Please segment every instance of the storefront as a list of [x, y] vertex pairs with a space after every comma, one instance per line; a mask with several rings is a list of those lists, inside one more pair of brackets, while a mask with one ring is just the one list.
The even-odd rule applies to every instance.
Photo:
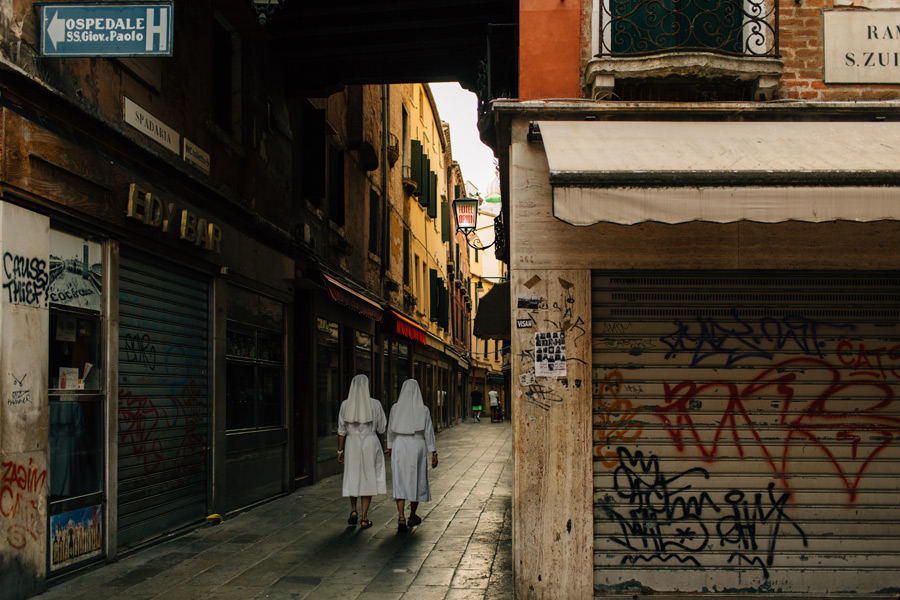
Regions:
[[203, 518], [208, 514], [211, 476], [209, 453], [212, 416], [210, 391], [209, 276], [201, 271], [191, 271], [168, 261], [150, 257], [134, 248], [121, 248], [118, 276], [118, 438], [117, 501], [118, 513], [117, 542], [122, 547], [138, 543], [162, 532]]
[[[292, 390], [285, 373], [291, 360], [292, 290], [293, 261], [261, 239], [267, 237], [252, 226], [236, 226], [216, 211], [227, 200], [198, 192], [203, 186], [176, 167], [105, 130], [95, 140], [73, 139], [8, 109], [3, 109], [3, 156], [21, 158], [0, 182], [0, 244], [4, 260], [0, 363], [2, 367], [2, 462], [24, 474], [4, 484], [0, 500], [3, 517], [3, 564], [22, 564], [21, 575], [8, 584], [28, 590], [94, 561], [103, 560], [206, 518], [289, 491], [288, 415]], [[59, 166], [60, 156], [73, 158]]]
[[508, 117], [511, 256], [512, 370], [515, 452], [513, 550], [516, 589], [525, 595], [605, 596], [692, 593], [698, 596], [777, 592], [810, 598], [832, 593], [871, 593], [890, 589], [900, 560], [897, 508], [888, 491], [896, 488], [900, 411], [894, 400], [900, 390], [892, 368], [900, 338], [900, 298], [897, 169], [897, 123], [604, 122], [590, 109], [595, 122], [546, 120], [548, 114], [511, 103]]
[[[379, 325], [383, 317], [383, 309], [379, 304], [335, 275], [322, 274], [319, 280], [322, 285], [313, 291], [312, 322], [307, 325], [314, 334], [308, 338], [311, 342], [299, 351], [312, 359], [308, 362], [314, 367], [311, 379], [313, 387], [309, 394], [315, 399], [314, 420], [315, 428], [312, 471], [316, 480], [340, 472], [341, 468], [337, 461], [339, 408], [349, 390], [350, 381], [357, 374], [369, 375], [371, 393], [375, 394], [381, 386], [382, 341], [378, 335]], [[303, 443], [299, 439], [294, 443]]]
[[[48, 569], [51, 576], [72, 567], [104, 556], [107, 512], [105, 466], [108, 369], [106, 362], [109, 326], [108, 279], [104, 277], [109, 265], [104, 250], [110, 246], [100, 238], [70, 229], [51, 228], [49, 232], [48, 290], [47, 295], [49, 312], [48, 361], [49, 438]], [[25, 389], [26, 378], [22, 377], [19, 387]], [[14, 390], [13, 399], [21, 398]]]
[[288, 358], [290, 354], [288, 339], [290, 308], [286, 297], [229, 282], [226, 292], [225, 399], [227, 510], [233, 511], [289, 491], [289, 457], [288, 446], [289, 430], [286, 423], [286, 399], [289, 388]]
[[390, 407], [398, 400], [403, 381], [414, 376], [413, 365], [413, 354], [416, 346], [426, 344], [427, 332], [414, 321], [396, 310], [390, 309], [383, 323], [382, 331], [385, 342], [385, 385], [383, 394], [385, 411], [389, 414]]

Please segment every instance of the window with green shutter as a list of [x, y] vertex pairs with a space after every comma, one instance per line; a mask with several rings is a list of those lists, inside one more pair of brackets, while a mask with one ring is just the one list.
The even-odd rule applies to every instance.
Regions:
[[449, 212], [449, 202], [441, 202], [441, 236], [442, 242], [449, 242], [451, 237], [451, 228]]
[[423, 207], [429, 207], [431, 190], [430, 189], [431, 179], [430, 175], [431, 171], [431, 164], [430, 160], [427, 156], [423, 155], [422, 160], [422, 169], [420, 173], [420, 187], [421, 193], [418, 197], [419, 204]]
[[429, 187], [429, 196], [428, 200], [427, 213], [430, 218], [437, 219], [437, 205], [438, 189], [437, 174], [432, 171], [428, 173], [430, 178]]
[[439, 291], [439, 279], [437, 270], [433, 269], [430, 269], [430, 297], [429, 308], [430, 306], [429, 314], [430, 320], [434, 322], [438, 321], [440, 292]]

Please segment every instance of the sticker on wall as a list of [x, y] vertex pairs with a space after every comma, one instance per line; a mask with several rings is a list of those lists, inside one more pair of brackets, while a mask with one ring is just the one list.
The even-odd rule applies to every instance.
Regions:
[[531, 328], [535, 322], [530, 317], [523, 319], [516, 319], [516, 323], [517, 329], [524, 329]]
[[547, 303], [545, 299], [537, 295], [519, 295], [517, 299], [517, 308], [522, 309], [530, 310], [547, 309]]
[[534, 385], [536, 380], [534, 372], [529, 371], [529, 372], [524, 373], [519, 376], [520, 385], [527, 387], [528, 386]]
[[534, 334], [535, 373], [536, 377], [551, 377], [558, 378], [566, 376], [566, 363], [565, 334], [561, 332], [539, 332]]
[[50, 269], [48, 298], [50, 302], [88, 310], [101, 311], [102, 292], [101, 245], [97, 242], [51, 229], [50, 240]]

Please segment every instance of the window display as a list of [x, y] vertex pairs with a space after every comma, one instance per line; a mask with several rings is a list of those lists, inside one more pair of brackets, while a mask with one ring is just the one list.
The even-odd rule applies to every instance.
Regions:
[[283, 381], [284, 359], [284, 309], [281, 303], [241, 288], [231, 286], [228, 293], [228, 314], [226, 338], [226, 429], [233, 430], [283, 426], [284, 418], [284, 391]]

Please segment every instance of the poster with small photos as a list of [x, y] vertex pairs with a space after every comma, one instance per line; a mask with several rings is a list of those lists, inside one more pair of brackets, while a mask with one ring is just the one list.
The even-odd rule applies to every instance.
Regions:
[[566, 377], [566, 359], [565, 336], [564, 332], [539, 332], [534, 334], [535, 372], [536, 377]]

